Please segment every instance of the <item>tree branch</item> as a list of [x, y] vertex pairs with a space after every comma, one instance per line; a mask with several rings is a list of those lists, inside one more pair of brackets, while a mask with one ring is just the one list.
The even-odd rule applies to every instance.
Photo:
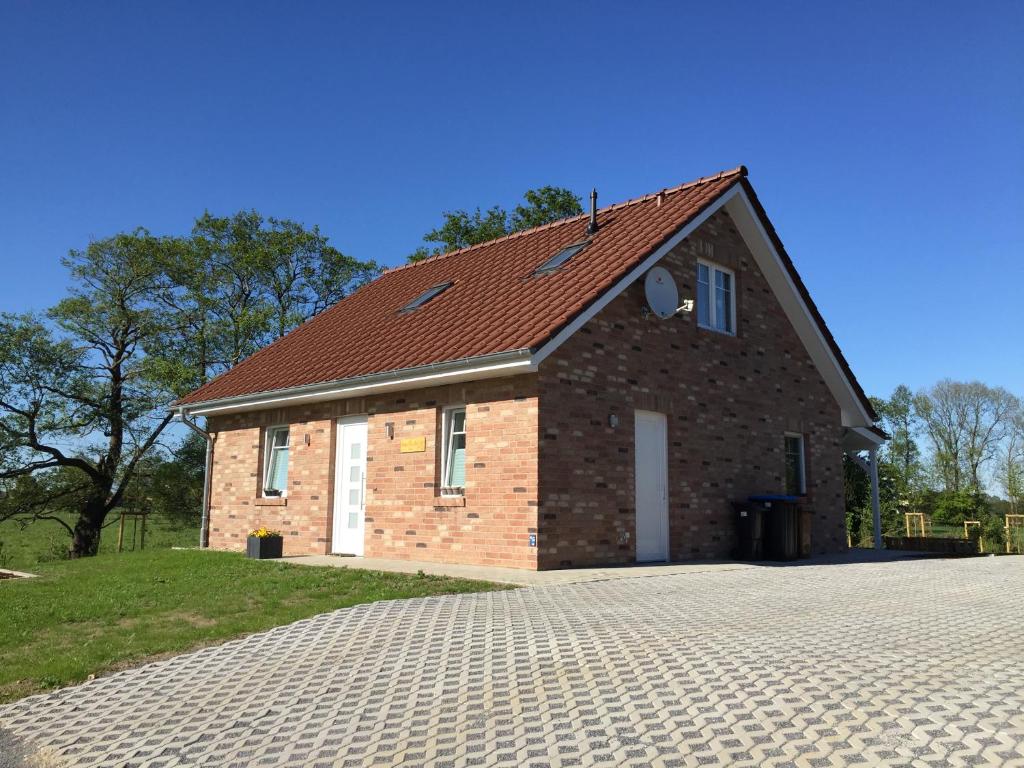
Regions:
[[154, 429], [144, 443], [137, 447], [131, 459], [128, 463], [123, 472], [117, 489], [111, 497], [108, 505], [111, 509], [119, 504], [138, 464], [142, 457], [146, 454], [156, 441], [164, 429], [174, 416], [169, 411]]
[[64, 527], [70, 536], [74, 536], [74, 529], [59, 517], [52, 515], [35, 515], [33, 519], [36, 520], [48, 520], [57, 522], [63, 527]]

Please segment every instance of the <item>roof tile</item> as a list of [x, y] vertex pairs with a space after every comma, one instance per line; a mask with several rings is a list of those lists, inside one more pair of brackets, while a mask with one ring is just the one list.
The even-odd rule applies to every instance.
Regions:
[[[555, 271], [535, 277], [534, 270], [561, 249], [586, 237], [587, 215], [568, 218], [471, 247], [397, 267], [180, 400], [183, 405], [258, 394], [518, 350], [537, 349], [595, 301], [619, 279], [736, 183], [741, 183], [828, 344], [869, 415], [877, 417], [762, 208], [742, 167], [598, 210], [598, 231], [589, 237], [589, 245]], [[398, 311], [428, 288], [450, 280], [453, 286], [409, 313]]]
[[[540, 346], [600, 296], [619, 278], [745, 175], [745, 169], [739, 168], [666, 190], [659, 206], [656, 193], [598, 210], [599, 228], [586, 248], [549, 275], [533, 276], [534, 270], [559, 250], [586, 237], [587, 215], [573, 217], [393, 269], [179, 401], [181, 405], [297, 387]], [[449, 281], [454, 285], [417, 309], [400, 314], [399, 310], [431, 286]]]

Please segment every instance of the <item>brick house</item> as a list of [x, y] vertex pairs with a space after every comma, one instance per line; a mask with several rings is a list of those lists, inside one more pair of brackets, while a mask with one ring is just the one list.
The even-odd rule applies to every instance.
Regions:
[[175, 404], [182, 418], [205, 417], [211, 445], [205, 530], [211, 548], [243, 549], [247, 530], [264, 524], [285, 531], [285, 554], [329, 553], [539, 569], [648, 561], [728, 557], [733, 546], [731, 501], [756, 493], [796, 493], [812, 514], [812, 550], [832, 553], [846, 548], [842, 454], [874, 449], [880, 441], [875, 414], [786, 253], [741, 167], [635, 200], [394, 269]]

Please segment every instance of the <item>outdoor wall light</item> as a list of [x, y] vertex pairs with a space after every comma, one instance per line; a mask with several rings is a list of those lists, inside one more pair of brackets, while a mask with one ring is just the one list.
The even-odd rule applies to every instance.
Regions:
[[619, 418], [617, 414], [613, 413], [609, 415], [608, 421], [609, 427], [613, 428], [617, 428], [619, 424]]
[[394, 422], [385, 422], [385, 432], [388, 439], [394, 439]]

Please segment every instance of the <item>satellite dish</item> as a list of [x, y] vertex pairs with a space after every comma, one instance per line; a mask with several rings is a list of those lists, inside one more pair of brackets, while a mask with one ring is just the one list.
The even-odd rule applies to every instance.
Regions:
[[674, 316], [679, 306], [679, 295], [677, 287], [672, 276], [666, 268], [655, 266], [647, 272], [644, 282], [646, 300], [652, 311], [661, 319], [666, 319]]

